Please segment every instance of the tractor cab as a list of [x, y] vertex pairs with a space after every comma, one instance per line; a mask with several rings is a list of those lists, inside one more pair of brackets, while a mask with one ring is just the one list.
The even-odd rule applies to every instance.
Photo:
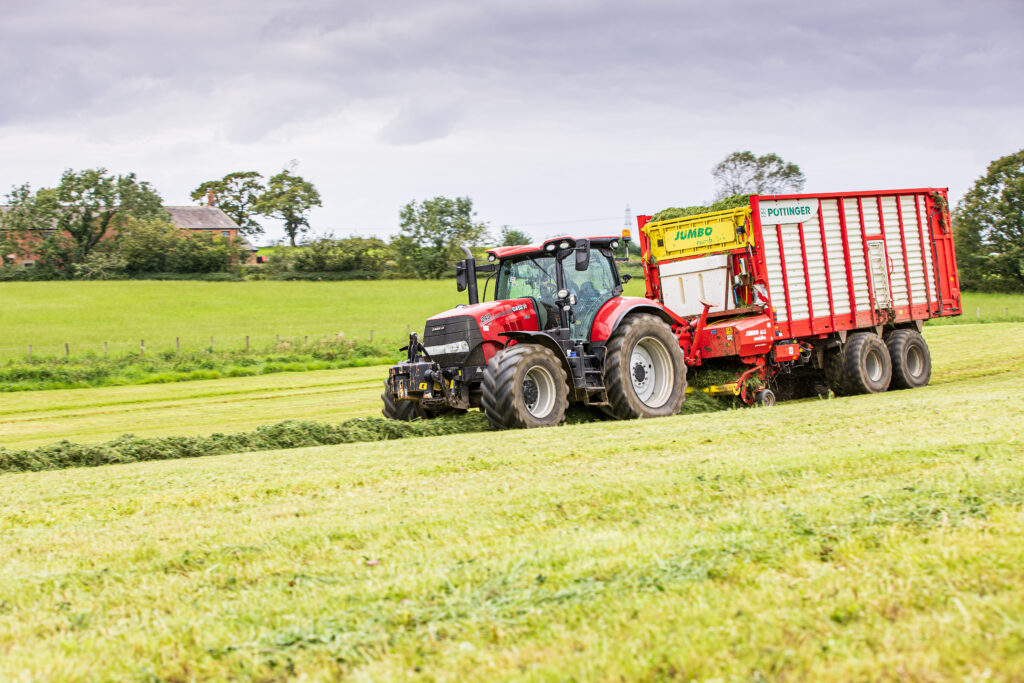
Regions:
[[494, 249], [489, 252], [489, 257], [498, 261], [495, 273], [494, 301], [528, 298], [537, 312], [539, 331], [548, 331], [560, 328], [567, 329], [569, 339], [578, 342], [589, 342], [591, 326], [601, 306], [610, 299], [621, 294], [622, 290], [612, 250], [618, 245], [616, 239], [610, 238], [577, 241], [570, 238], [559, 238], [533, 248], [511, 247]]

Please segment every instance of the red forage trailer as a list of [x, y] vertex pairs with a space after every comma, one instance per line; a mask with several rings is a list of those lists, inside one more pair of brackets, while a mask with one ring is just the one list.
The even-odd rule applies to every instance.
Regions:
[[737, 392], [746, 400], [774, 401], [774, 394], [762, 390], [781, 381], [787, 394], [797, 385], [819, 383], [842, 393], [880, 392], [892, 385], [909, 388], [926, 384], [930, 375], [930, 356], [920, 332], [923, 320], [962, 313], [946, 189], [922, 188], [882, 191], [750, 196], [749, 206], [651, 223], [651, 216], [638, 216], [648, 298], [659, 300], [673, 315], [696, 322], [680, 333], [687, 364], [694, 368], [714, 359], [730, 359], [757, 368], [723, 390]]

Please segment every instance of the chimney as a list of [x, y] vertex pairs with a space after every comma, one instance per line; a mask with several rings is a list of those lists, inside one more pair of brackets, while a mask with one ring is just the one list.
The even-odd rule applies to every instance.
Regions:
[[207, 206], [215, 206], [214, 192], [211, 188], [207, 193]]

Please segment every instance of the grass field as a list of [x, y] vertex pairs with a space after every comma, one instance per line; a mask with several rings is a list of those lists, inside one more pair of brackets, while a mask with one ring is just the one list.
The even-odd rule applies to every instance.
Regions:
[[[339, 422], [346, 419], [380, 414], [380, 397], [386, 368], [370, 367], [213, 380], [173, 384], [44, 391], [0, 395], [0, 444], [8, 448], [28, 448], [66, 439], [82, 443], [100, 443], [129, 432], [138, 436], [197, 435], [245, 431], [266, 423], [288, 419]], [[926, 328], [926, 336], [934, 354], [934, 384], [986, 372], [1004, 372], [1015, 366], [1024, 368], [1024, 324], [993, 324]]]
[[279, 337], [292, 340], [341, 334], [366, 339], [372, 329], [375, 340], [386, 339], [398, 342], [405, 337], [407, 325], [421, 332], [426, 317], [465, 301], [465, 294], [457, 292], [453, 281], [248, 282], [226, 283], [164, 281], [0, 283], [4, 328], [0, 346], [0, 358], [24, 358], [31, 343], [35, 355], [63, 355], [66, 341], [73, 355], [89, 351], [103, 354], [105, 341], [111, 353], [136, 353], [143, 339], [149, 352], [175, 348], [175, 339], [179, 337], [182, 349], [208, 349], [211, 335], [217, 349], [243, 349], [247, 334], [253, 347], [269, 346]]
[[[525, 680], [1020, 680], [1024, 675], [1024, 405], [1016, 399], [1024, 372], [1024, 324], [933, 328], [926, 331], [936, 359], [933, 386], [913, 391], [625, 423], [603, 422], [532, 431], [489, 433], [0, 476], [0, 679], [49, 680], [335, 679]], [[60, 398], [41, 396], [56, 412]]]
[[[212, 335], [216, 349], [242, 349], [247, 335], [254, 349], [271, 345], [277, 338], [293, 340], [315, 339], [339, 334], [366, 339], [373, 329], [375, 339], [404, 343], [407, 326], [421, 332], [426, 318], [466, 300], [465, 293], [458, 293], [452, 280], [433, 281], [255, 282], [224, 283], [164, 281], [1, 283], [3, 335], [0, 339], [0, 360], [26, 357], [29, 344], [36, 356], [63, 356], [67, 342], [72, 356], [89, 352], [103, 354], [105, 341], [110, 354], [138, 353], [142, 339], [149, 353], [175, 348], [177, 337], [183, 350], [208, 349]], [[956, 323], [1024, 321], [1024, 295], [964, 294], [964, 318], [942, 319], [942, 323]], [[643, 295], [642, 277], [632, 280], [625, 289], [628, 295]]]

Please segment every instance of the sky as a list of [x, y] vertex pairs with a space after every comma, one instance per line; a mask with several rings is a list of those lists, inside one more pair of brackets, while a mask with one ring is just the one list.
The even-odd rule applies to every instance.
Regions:
[[[616, 234], [623, 226], [627, 204], [633, 215], [710, 201], [716, 193], [710, 169], [732, 151], [773, 152], [802, 167], [809, 192], [947, 186], [955, 203], [992, 160], [1024, 148], [1024, 0], [834, 2], [641, 0], [630, 2], [527, 0], [512, 2], [197, 0], [0, 0], [0, 194], [26, 182], [35, 188], [55, 185], [65, 168], [134, 172], [155, 187], [168, 205], [188, 204], [193, 187], [232, 171], [255, 170], [268, 177], [291, 164], [320, 190], [324, 204], [310, 215], [314, 234], [387, 236], [396, 233], [401, 205], [441, 195], [472, 197], [478, 218], [497, 232], [503, 224], [519, 228], [538, 239], [559, 234]], [[268, 221], [264, 244], [282, 236], [281, 228]]]

